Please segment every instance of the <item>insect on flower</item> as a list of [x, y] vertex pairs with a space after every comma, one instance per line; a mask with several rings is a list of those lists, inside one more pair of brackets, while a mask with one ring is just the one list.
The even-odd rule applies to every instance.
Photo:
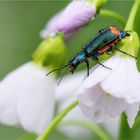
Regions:
[[114, 26], [110, 26], [110, 27], [105, 28], [99, 31], [99, 33], [86, 44], [83, 46], [82, 50], [78, 53], [70, 60], [68, 64], [60, 68], [50, 71], [47, 75], [55, 71], [60, 70], [66, 67], [65, 71], [64, 71], [62, 76], [58, 83], [58, 85], [61, 81], [67, 69], [72, 73], [74, 73], [74, 72], [78, 66], [80, 64], [85, 62], [87, 66], [87, 77], [89, 74], [89, 63], [88, 59], [91, 58], [96, 62], [106, 68], [111, 70], [111, 68], [107, 67], [101, 63], [99, 62], [98, 57], [104, 54], [104, 53], [108, 53], [112, 51], [113, 49], [130, 56], [136, 59], [136, 57], [132, 56], [132, 55], [120, 50], [119, 49], [115, 47], [115, 43], [116, 44], [120, 41], [127, 36], [129, 36], [131, 35], [127, 32], [129, 31], [122, 31], [118, 29], [118, 28]]

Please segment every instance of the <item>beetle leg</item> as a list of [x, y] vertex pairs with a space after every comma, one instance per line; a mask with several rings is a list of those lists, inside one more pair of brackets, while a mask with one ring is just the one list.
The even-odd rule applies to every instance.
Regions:
[[136, 59], [138, 58], [134, 56], [123, 51], [116, 48], [113, 48], [116, 50], [127, 55]]
[[112, 52], [114, 45], [110, 46], [110, 47], [105, 53], [109, 55], [113, 54], [112, 53]]
[[87, 58], [85, 61], [85, 62], [87, 65], [87, 78], [89, 75], [89, 68], [90, 70], [89, 66], [89, 62]]
[[97, 59], [99, 58], [94, 56], [94, 57], [98, 62], [99, 60]]
[[113, 49], [114, 45], [111, 45], [109, 49], [108, 48], [107, 52], [111, 52]]
[[99, 64], [105, 68], [110, 69], [108, 70], [112, 70], [112, 68], [106, 66], [101, 63], [97, 60], [96, 59], [93, 55], [92, 58], [92, 59]]
[[111, 50], [112, 52], [113, 48], [112, 46], [110, 49], [105, 52], [106, 54], [111, 55], [112, 54]]

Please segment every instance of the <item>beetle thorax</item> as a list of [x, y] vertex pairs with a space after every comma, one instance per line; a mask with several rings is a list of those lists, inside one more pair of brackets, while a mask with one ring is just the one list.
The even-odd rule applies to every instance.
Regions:
[[72, 72], [73, 73], [76, 68], [77, 68], [79, 64], [84, 62], [86, 58], [86, 53], [83, 51], [79, 53], [69, 62], [69, 68], [70, 72]]

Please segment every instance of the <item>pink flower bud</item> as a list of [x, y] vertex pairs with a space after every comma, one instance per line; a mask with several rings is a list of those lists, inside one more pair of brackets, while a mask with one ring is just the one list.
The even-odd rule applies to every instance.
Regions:
[[58, 21], [61, 15], [62, 11], [59, 12], [59, 13], [52, 17], [48, 23], [47, 24], [45, 28], [45, 29], [42, 30], [40, 34], [41, 37], [44, 38], [48, 37], [49, 36], [53, 36], [57, 31], [57, 27]]
[[96, 8], [92, 8], [94, 7], [90, 5], [85, 1], [79, 0], [75, 0], [71, 2], [64, 10], [60, 17], [59, 16], [58, 27], [57, 25], [58, 31], [59, 31], [65, 34], [68, 34], [73, 32], [83, 25], [90, 21], [95, 16]]
[[65, 39], [68, 40], [72, 37], [75, 32], [76, 31], [83, 25], [85, 24], [95, 17], [96, 9], [97, 8], [92, 5], [92, 6], [89, 4], [84, 0], [73, 0], [66, 8], [60, 11], [60, 12], [50, 19], [50, 20], [47, 24], [44, 30], [42, 32], [41, 30], [40, 36], [43, 38], [45, 38], [49, 36], [54, 36], [56, 32], [61, 32], [65, 34]]

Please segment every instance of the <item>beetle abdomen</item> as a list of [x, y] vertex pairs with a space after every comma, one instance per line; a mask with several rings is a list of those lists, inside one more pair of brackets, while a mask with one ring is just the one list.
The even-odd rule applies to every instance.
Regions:
[[120, 40], [119, 37], [116, 39], [115, 39], [109, 43], [100, 48], [96, 50], [99, 54], [102, 54], [106, 52], [111, 51], [111, 48]]

